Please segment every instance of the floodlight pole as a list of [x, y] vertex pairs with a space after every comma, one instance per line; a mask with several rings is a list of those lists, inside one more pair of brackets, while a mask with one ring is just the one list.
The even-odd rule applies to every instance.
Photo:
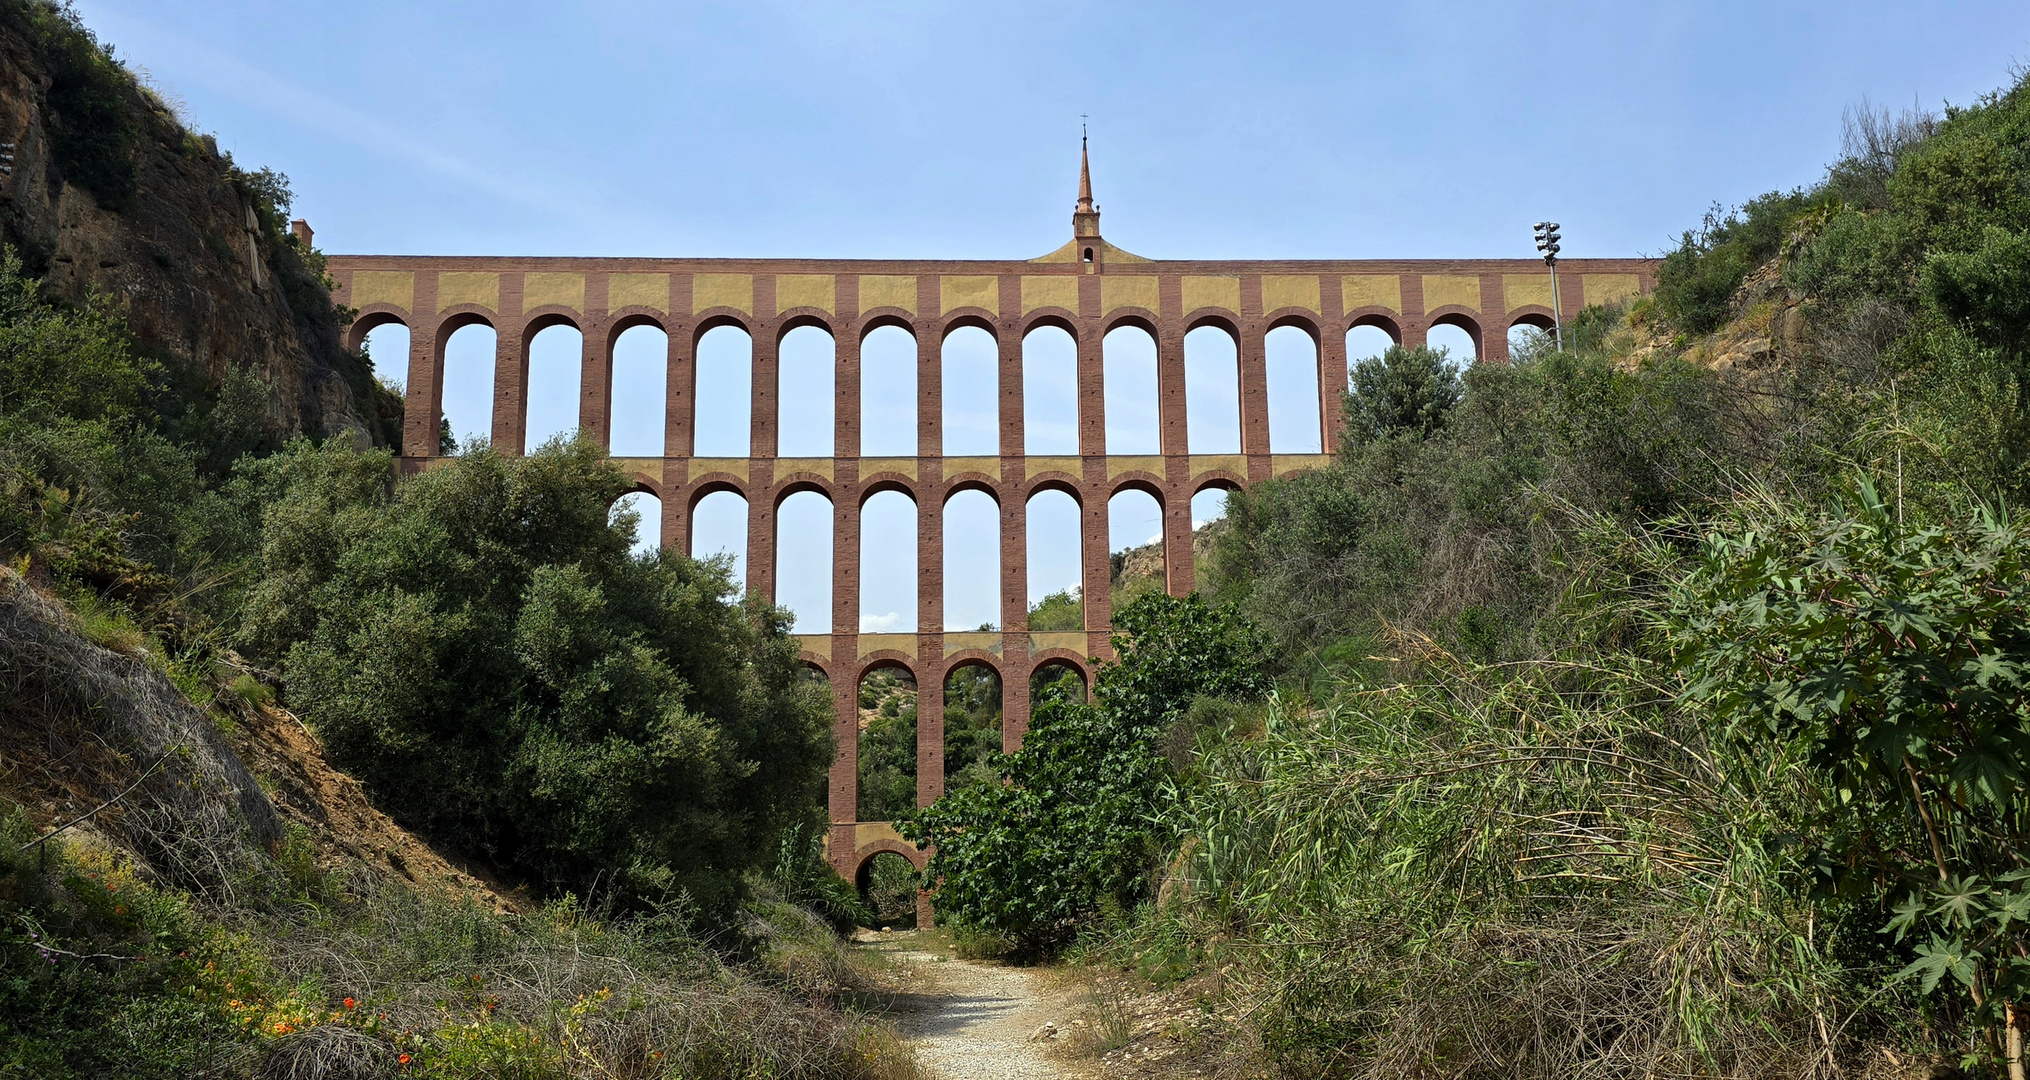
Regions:
[[1562, 328], [1561, 305], [1556, 274], [1556, 255], [1552, 254], [1545, 257], [1549, 268], [1552, 294], [1554, 326], [1554, 338], [1557, 351], [1562, 352]]
[[1554, 338], [1557, 351], [1562, 352], [1562, 326], [1561, 305], [1556, 276], [1556, 258], [1560, 249], [1561, 232], [1558, 222], [1540, 221], [1533, 226], [1536, 246], [1546, 262], [1550, 275], [1554, 328]]

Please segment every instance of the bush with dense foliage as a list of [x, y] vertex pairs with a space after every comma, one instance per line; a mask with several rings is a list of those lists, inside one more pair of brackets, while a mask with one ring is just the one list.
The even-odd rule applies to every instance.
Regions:
[[1101, 665], [1091, 704], [1054, 695], [1037, 702], [1021, 751], [1002, 759], [1000, 771], [1007, 785], [973, 785], [955, 791], [897, 825], [911, 841], [935, 847], [924, 878], [937, 884], [937, 910], [951, 920], [1046, 951], [1062, 945], [1098, 910], [1128, 908], [1151, 894], [1154, 868], [1169, 837], [1161, 816], [1172, 791], [1161, 741], [1201, 696], [1246, 700], [1266, 693], [1269, 684], [1261, 662], [1267, 641], [1233, 611], [1209, 606], [1196, 596], [1180, 599], [1155, 592], [1114, 614], [1114, 644], [1119, 660]]
[[1343, 404], [1343, 437], [1351, 447], [1394, 436], [1428, 436], [1443, 426], [1462, 395], [1459, 374], [1445, 350], [1395, 345], [1378, 356], [1358, 361], [1349, 372], [1350, 391]]
[[904, 816], [917, 806], [917, 687], [911, 675], [902, 668], [882, 667], [865, 675], [857, 692], [862, 718], [856, 766], [858, 781], [858, 819], [865, 821], [884, 821]]
[[427, 835], [550, 888], [588, 890], [598, 878], [640, 897], [681, 889], [710, 910], [724, 906], [743, 871], [768, 860], [783, 829], [806, 819], [830, 756], [828, 694], [799, 664], [783, 611], [733, 602], [727, 566], [667, 553], [632, 555], [633, 520], [612, 523], [610, 509], [630, 483], [590, 442], [551, 444], [525, 458], [506, 458], [483, 448], [387, 489], [387, 456], [299, 443], [261, 467], [284, 477], [268, 508], [245, 643], [281, 664], [287, 700], [394, 815]]
[[1710, 711], [1715, 731], [1749, 759], [1789, 757], [1808, 764], [1816, 794], [1792, 820], [1792, 846], [1811, 863], [1812, 893], [1854, 899], [1880, 913], [1898, 942], [1910, 941], [1923, 992], [1956, 984], [1982, 1023], [2020, 1026], [2010, 1003], [2030, 1002], [2030, 868], [2023, 863], [2030, 792], [2030, 538], [2005, 512], [1975, 504], [1944, 522], [1909, 523], [1865, 483], [1841, 512], [1811, 513], [1770, 498], [1742, 502], [1708, 539], [1695, 572], [1676, 593], [1668, 640], [1688, 678], [1685, 698]]

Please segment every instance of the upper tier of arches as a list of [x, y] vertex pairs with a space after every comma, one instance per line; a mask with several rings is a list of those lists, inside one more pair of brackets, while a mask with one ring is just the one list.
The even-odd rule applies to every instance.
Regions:
[[[1337, 438], [1337, 399], [1347, 371], [1347, 332], [1371, 326], [1394, 342], [1417, 346], [1435, 332], [1460, 359], [1503, 361], [1513, 327], [1542, 325], [1552, 297], [1540, 264], [1333, 265], [1306, 274], [1271, 264], [1183, 264], [1178, 269], [1079, 276], [1052, 268], [917, 264], [888, 267], [785, 265], [776, 274], [684, 268], [652, 273], [658, 263], [510, 270], [513, 259], [454, 269], [452, 261], [336, 257], [332, 264], [340, 301], [357, 307], [351, 344], [393, 322], [409, 328], [405, 459], [437, 456], [448, 345], [462, 327], [483, 325], [496, 331], [489, 402], [468, 423], [505, 452], [518, 452], [570, 426], [622, 454], [647, 457], [867, 457], [876, 441], [883, 455], [927, 457], [1329, 452]], [[1567, 308], [1639, 294], [1655, 276], [1649, 262], [1625, 260], [1570, 266], [1561, 284]], [[1056, 418], [1039, 414], [1026, 368], [1026, 346], [1042, 330], [1069, 340], [1073, 373]], [[906, 362], [914, 352], [914, 385], [899, 385], [903, 405], [885, 419], [862, 372]], [[717, 386], [707, 344], [714, 334], [747, 342], [731, 385]], [[1193, 336], [1209, 332], [1228, 342], [1229, 366], [1190, 373]], [[659, 380], [643, 356], [652, 338], [664, 352]], [[895, 337], [881, 358], [868, 345], [877, 333]], [[710, 438], [716, 425], [730, 435], [721, 446]], [[566, 355], [576, 341], [576, 372]]]

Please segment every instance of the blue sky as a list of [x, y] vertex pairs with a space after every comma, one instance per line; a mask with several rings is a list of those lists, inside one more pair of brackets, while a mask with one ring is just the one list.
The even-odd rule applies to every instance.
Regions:
[[[1992, 2], [1435, 4], [813, 3], [483, 2], [287, 4], [241, 0], [76, 0], [87, 22], [242, 164], [285, 171], [325, 251], [359, 253], [1006, 258], [1042, 254], [1068, 236], [1080, 113], [1091, 114], [1094, 180], [1109, 240], [1155, 258], [1529, 256], [1531, 221], [1561, 220], [1567, 256], [1657, 254], [1710, 205], [1813, 181], [1838, 150], [1841, 110], [1866, 98], [1890, 107], [1966, 102], [2004, 83], [2013, 60], [2030, 60], [2030, 4]], [[1076, 581], [1076, 555], [1048, 555], [1031, 595]], [[446, 411], [483, 416], [484, 384], [457, 384]], [[862, 618], [900, 625], [909, 589], [898, 586]], [[784, 598], [803, 614], [825, 607], [815, 589], [786, 583]], [[868, 566], [869, 580], [910, 582], [914, 565]], [[740, 530], [701, 512], [700, 534], [720, 543]], [[992, 566], [946, 568], [961, 583], [991, 580]], [[1145, 538], [1141, 522], [1115, 523], [1115, 545]]]

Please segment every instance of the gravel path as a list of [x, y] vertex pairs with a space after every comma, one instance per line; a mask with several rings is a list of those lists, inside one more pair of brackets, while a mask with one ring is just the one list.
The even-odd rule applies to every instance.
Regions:
[[[1074, 1012], [1068, 992], [1049, 986], [1046, 979], [1034, 970], [968, 961], [921, 949], [931, 944], [910, 933], [860, 936], [861, 947], [886, 955], [894, 966], [900, 991], [895, 998], [892, 1019], [916, 1050], [919, 1061], [942, 1080], [1067, 1080], [1091, 1075], [1048, 1052]], [[1053, 1034], [1038, 1036], [1048, 1023]]]

